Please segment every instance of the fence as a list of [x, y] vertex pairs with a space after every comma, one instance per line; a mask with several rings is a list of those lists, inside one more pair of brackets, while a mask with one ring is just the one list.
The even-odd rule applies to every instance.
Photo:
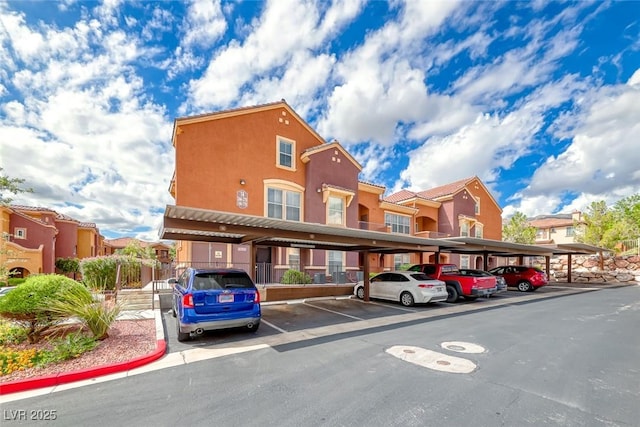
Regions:
[[[300, 268], [300, 264], [280, 265], [275, 265], [271, 263], [256, 263], [253, 276], [256, 284], [275, 284], [282, 283], [283, 277], [288, 270], [292, 270], [301, 271], [307, 274], [313, 284], [345, 284], [354, 283], [362, 279], [363, 275], [362, 271], [350, 270], [345, 270], [341, 267], [332, 265], [323, 267], [314, 266], [313, 268]], [[191, 262], [189, 263], [181, 263], [173, 268], [174, 275], [169, 277], [177, 277], [187, 268], [235, 268], [243, 270], [251, 275], [251, 265], [247, 263], [204, 262]]]
[[634, 254], [640, 256], [640, 236], [639, 238], [621, 241], [616, 245], [620, 252], [621, 253]]

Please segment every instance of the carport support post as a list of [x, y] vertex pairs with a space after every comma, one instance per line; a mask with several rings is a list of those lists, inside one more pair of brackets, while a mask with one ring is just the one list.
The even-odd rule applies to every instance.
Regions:
[[572, 256], [570, 253], [566, 256], [568, 257], [567, 268], [567, 283], [572, 283]]
[[545, 257], [545, 265], [547, 277], [550, 279], [551, 278], [550, 271], [550, 257], [551, 256], [547, 255]]
[[364, 302], [370, 302], [369, 293], [370, 286], [369, 275], [370, 266], [369, 263], [369, 251], [364, 250], [363, 253], [363, 271], [364, 293]]

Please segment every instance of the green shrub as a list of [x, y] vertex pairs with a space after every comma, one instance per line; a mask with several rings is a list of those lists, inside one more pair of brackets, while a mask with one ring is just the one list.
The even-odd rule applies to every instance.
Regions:
[[75, 317], [92, 332], [94, 339], [102, 340], [108, 337], [108, 330], [122, 310], [122, 305], [111, 301], [96, 301], [91, 298], [87, 299], [86, 294], [89, 292], [85, 289], [69, 288], [63, 291], [60, 298], [49, 300], [44, 303], [49, 311], [57, 314], [63, 317]]
[[83, 285], [65, 276], [54, 274], [46, 275], [30, 275], [27, 280], [0, 299], [0, 315], [26, 328], [29, 342], [34, 343], [40, 340], [42, 333], [66, 318], [48, 310], [45, 302], [62, 298], [63, 291], [70, 288], [76, 288], [84, 290], [89, 301], [93, 300], [90, 294]]
[[11, 322], [0, 318], [0, 347], [13, 344], [19, 344], [27, 340], [27, 331], [24, 327], [14, 324]]
[[75, 273], [79, 272], [79, 260], [76, 258], [56, 258], [55, 265], [58, 270], [64, 274], [73, 273], [75, 278]]
[[95, 348], [98, 343], [95, 338], [84, 335], [81, 333], [69, 333], [65, 337], [55, 339], [51, 341], [53, 349], [39, 352], [39, 356], [33, 361], [36, 366], [59, 362], [71, 359], [76, 358], [82, 354]]
[[80, 271], [83, 277], [83, 281], [90, 289], [97, 290], [115, 290], [117, 281], [118, 264], [120, 267], [120, 278], [121, 287], [128, 287], [129, 283], [134, 286], [141, 281], [141, 265], [147, 265], [153, 268], [158, 263], [154, 260], [144, 259], [123, 255], [112, 255], [90, 258], [85, 258], [80, 261]]
[[284, 274], [281, 280], [281, 284], [308, 284], [312, 283], [312, 279], [311, 279], [310, 275], [306, 274], [306, 273], [295, 270], [287, 270]]
[[8, 286], [16, 286], [25, 282], [26, 280], [26, 278], [9, 278], [8, 281]]
[[106, 256], [101, 257], [85, 258], [80, 261], [80, 269], [85, 285], [89, 288], [95, 290], [114, 290], [116, 285], [117, 266], [116, 257]]

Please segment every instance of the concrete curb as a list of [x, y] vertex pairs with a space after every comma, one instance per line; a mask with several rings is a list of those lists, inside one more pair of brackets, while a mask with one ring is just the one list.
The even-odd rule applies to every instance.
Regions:
[[156, 349], [146, 355], [124, 362], [65, 373], [42, 377], [23, 380], [19, 380], [0, 384], [0, 395], [21, 392], [47, 387], [52, 387], [73, 382], [90, 379], [110, 374], [127, 371], [145, 365], [161, 358], [166, 353], [166, 340], [160, 309], [155, 309], [154, 313], [156, 328]]

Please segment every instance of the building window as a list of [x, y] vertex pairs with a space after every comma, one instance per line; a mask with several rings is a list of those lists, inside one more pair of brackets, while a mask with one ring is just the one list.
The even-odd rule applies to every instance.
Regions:
[[27, 229], [25, 228], [15, 228], [14, 231], [14, 238], [19, 239], [26, 239], [27, 237]]
[[537, 240], [541, 240], [546, 238], [546, 230], [544, 229], [540, 229], [539, 227], [536, 232], [536, 238]]
[[288, 248], [287, 251], [287, 265], [288, 263], [290, 269], [298, 270], [299, 272], [300, 268], [300, 249], [298, 248]]
[[345, 204], [344, 202], [344, 198], [340, 197], [333, 196], [329, 196], [327, 206], [327, 224], [336, 225], [344, 225], [344, 208]]
[[483, 237], [483, 225], [476, 223], [474, 227], [475, 231], [475, 237], [478, 238], [482, 239]]
[[294, 221], [300, 221], [301, 200], [301, 196], [299, 192], [290, 191], [276, 188], [267, 188], [267, 216], [270, 218], [282, 219]]
[[469, 223], [466, 221], [462, 221], [460, 225], [460, 236], [465, 237], [469, 237]]
[[408, 254], [394, 254], [394, 268], [395, 270], [399, 270], [402, 265], [409, 264], [410, 262], [410, 255]]
[[410, 234], [410, 217], [394, 214], [389, 213], [385, 213], [385, 225], [391, 228], [391, 232], [396, 233], [406, 234]]
[[469, 268], [470, 262], [470, 256], [468, 255], [461, 255], [460, 258], [460, 268], [466, 269]]
[[295, 160], [294, 156], [295, 150], [295, 141], [289, 140], [282, 137], [276, 137], [277, 155], [277, 166], [283, 168], [288, 169], [295, 170]]
[[475, 215], [479, 215], [480, 213], [480, 198], [475, 198]]
[[334, 282], [337, 275], [337, 273], [343, 271], [343, 252], [339, 251], [327, 251], [327, 263], [328, 261], [327, 270], [327, 274], [334, 276]]
[[566, 231], [566, 237], [573, 237], [575, 234], [575, 230], [573, 226], [567, 226]]

